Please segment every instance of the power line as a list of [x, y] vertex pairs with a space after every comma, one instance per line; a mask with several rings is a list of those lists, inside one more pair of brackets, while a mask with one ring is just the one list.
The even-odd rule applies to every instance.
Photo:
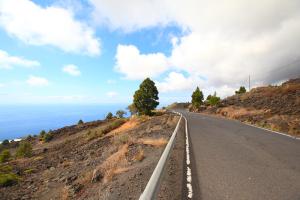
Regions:
[[289, 66], [295, 63], [300, 61], [300, 59], [298, 60], [293, 62], [289, 64], [274, 70], [267, 72], [259, 74], [253, 75], [249, 75], [252, 76], [257, 76], [270, 73], [281, 69]]

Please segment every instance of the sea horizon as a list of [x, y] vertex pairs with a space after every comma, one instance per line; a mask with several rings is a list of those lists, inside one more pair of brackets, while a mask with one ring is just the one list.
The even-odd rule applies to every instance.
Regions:
[[[84, 122], [86, 122], [105, 119], [106, 115], [110, 112], [115, 116], [117, 110], [122, 110], [128, 113], [123, 117], [129, 117], [130, 113], [129, 110], [125, 109], [129, 104], [102, 103], [96, 104], [97, 103], [89, 104], [82, 104], [76, 103], [78, 104], [0, 104], [0, 142], [6, 139], [11, 140], [34, 135], [39, 135], [42, 130], [46, 131], [59, 129], [67, 126], [76, 125], [80, 119]], [[160, 108], [167, 105], [162, 104], [156, 108]]]

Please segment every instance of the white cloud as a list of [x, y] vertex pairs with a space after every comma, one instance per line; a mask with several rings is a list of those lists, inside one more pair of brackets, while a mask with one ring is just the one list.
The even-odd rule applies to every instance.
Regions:
[[[149, 54], [156, 58], [160, 57], [160, 61], [166, 64], [159, 64], [160, 68], [144, 64], [151, 63], [151, 59], [142, 59], [146, 62], [141, 62], [142, 57], [148, 58], [148, 55], [140, 55], [138, 49], [134, 46], [119, 46], [116, 57], [117, 61], [116, 71], [126, 74], [127, 79], [141, 79], [147, 77], [157, 77], [171, 67], [178, 70], [184, 70], [191, 76], [200, 76], [206, 78], [206, 88], [215, 88], [227, 92], [222, 86], [238, 89], [245, 81], [248, 76], [273, 70], [299, 59], [300, 55], [300, 48], [299, 44], [300, 38], [300, 1], [296, 0], [286, 1], [282, 0], [246, 1], [236, 1], [232, 0], [222, 1], [189, 1], [189, 3], [180, 0], [168, 1], [156, 0], [134, 1], [130, 4], [126, 1], [88, 0], [95, 7], [93, 16], [95, 21], [101, 25], [105, 24], [113, 30], [122, 30], [126, 33], [154, 27], [163, 27], [171, 25], [180, 27], [186, 36], [180, 37], [176, 35], [170, 40], [173, 46], [171, 55], [168, 59], [162, 54]], [[298, 63], [282, 71], [278, 71], [270, 74], [251, 78], [253, 85], [266, 85], [300, 75], [300, 64]]]
[[168, 77], [164, 79], [165, 81], [166, 82], [161, 82], [155, 81], [155, 85], [157, 86], [159, 92], [162, 93], [170, 92], [175, 91], [188, 91], [195, 90], [197, 86], [202, 87], [204, 87], [205, 82], [198, 77], [194, 77], [190, 76], [191, 77], [185, 78], [182, 73], [171, 72]]
[[63, 67], [62, 70], [62, 71], [74, 76], [77, 76], [81, 74], [81, 72], [79, 71], [77, 66], [71, 65], [67, 65]]
[[116, 83], [116, 81], [114, 80], [108, 79], [107, 83]]
[[9, 55], [6, 51], [0, 50], [0, 68], [11, 69], [13, 69], [12, 65], [14, 66], [18, 66], [31, 67], [40, 66], [40, 63], [36, 61], [27, 60], [21, 57], [13, 56], [9, 56]]
[[4, 86], [4, 84], [0, 84], [0, 87]]
[[157, 77], [162, 73], [168, 69], [169, 67], [167, 59], [165, 55], [161, 53], [142, 55], [140, 53], [136, 46], [130, 45], [129, 46], [123, 45], [118, 45], [117, 49], [117, 53], [115, 57], [117, 59], [116, 66], [113, 68], [118, 72], [126, 74], [125, 79], [130, 79], [134, 80], [139, 79], [144, 79], [148, 77], [152, 78]]
[[34, 75], [29, 75], [29, 79], [25, 81], [27, 82], [25, 83], [27, 83], [32, 86], [48, 86], [50, 85], [49, 81], [44, 78], [38, 77], [32, 76]]
[[100, 39], [94, 36], [95, 33], [93, 29], [87, 26], [86, 23], [75, 20], [73, 9], [66, 9], [55, 6], [51, 6], [44, 8], [41, 7], [28, 0], [2, 0], [0, 3], [0, 26], [6, 30], [9, 35], [16, 37], [25, 43], [38, 46], [45, 45], [53, 45], [65, 51], [80, 54], [95, 56], [100, 55]]
[[120, 94], [117, 93], [115, 92], [107, 92], [106, 95], [110, 98], [112, 98]]

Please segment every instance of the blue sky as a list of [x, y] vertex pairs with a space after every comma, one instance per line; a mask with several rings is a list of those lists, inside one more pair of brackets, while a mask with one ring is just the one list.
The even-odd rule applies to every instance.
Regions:
[[[182, 1], [140, 1], [70, 0], [66, 1], [46, 0], [41, 1], [17, 0], [0, 0], [0, 103], [120, 103], [131, 103], [134, 93], [145, 78], [150, 77], [155, 83], [159, 91], [160, 103], [166, 104], [191, 101], [191, 93], [199, 86], [206, 96], [215, 92], [223, 98], [233, 94], [242, 85], [248, 87], [248, 76], [270, 71], [300, 59], [300, 24], [299, 1], [266, 1], [260, 2], [238, 1], [190, 1], [186, 3]], [[297, 78], [300, 74], [300, 65], [297, 63], [283, 70], [251, 78], [251, 87], [272, 84], [280, 84], [290, 78]]]

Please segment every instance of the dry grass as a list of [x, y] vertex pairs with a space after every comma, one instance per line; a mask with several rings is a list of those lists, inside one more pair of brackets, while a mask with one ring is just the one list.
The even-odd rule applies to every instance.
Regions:
[[279, 131], [280, 128], [278, 128], [280, 127], [274, 124], [271, 124], [271, 130]]
[[140, 162], [141, 161], [142, 161], [144, 157], [145, 157], [142, 149], [141, 148], [140, 146], [139, 148], [139, 155], [135, 157], [136, 160]]
[[298, 90], [300, 90], [300, 86], [298, 85], [296, 86], [289, 86], [283, 89], [282, 94], [282, 95], [286, 94], [290, 92], [293, 94], [296, 94], [294, 93]]
[[142, 115], [138, 116], [137, 120], [138, 118], [138, 124], [141, 124], [150, 120], [152, 118], [149, 116], [145, 115]]
[[41, 156], [42, 157], [38, 157], [34, 158], [34, 161], [40, 160], [44, 158]]
[[300, 97], [297, 97], [297, 103], [300, 103]]
[[124, 133], [120, 133], [116, 135], [112, 138], [112, 143], [118, 145], [118, 146], [121, 145], [125, 144], [130, 145], [136, 142], [136, 138], [131, 136], [128, 132]]
[[113, 122], [113, 123], [106, 126], [103, 126], [95, 130], [88, 136], [87, 136], [86, 140], [88, 141], [96, 138], [101, 137], [113, 130], [116, 129], [125, 123], [126, 123], [127, 119], [125, 119], [121, 118], [123, 119], [118, 119]]
[[128, 163], [126, 157], [125, 157], [128, 152], [128, 146], [127, 144], [123, 146], [123, 148], [114, 154], [108, 157], [104, 163], [102, 165], [101, 163], [100, 169], [104, 171], [104, 180], [105, 184], [107, 182], [117, 174], [127, 170], [126, 166], [127, 166]]
[[62, 165], [64, 168], [68, 168], [71, 164], [70, 162], [64, 161]]
[[253, 108], [246, 108], [248, 109], [243, 108], [239, 108], [232, 106], [229, 107], [224, 108], [220, 108], [217, 110], [217, 114], [219, 114], [223, 112], [226, 112], [226, 118], [231, 118], [235, 119], [240, 118], [243, 116], [252, 116], [265, 114], [263, 110], [256, 110]]
[[242, 98], [240, 99], [245, 100], [249, 98], [249, 93], [246, 93], [240, 97]]
[[155, 146], [160, 147], [165, 146], [168, 142], [167, 138], [152, 139], [148, 138], [149, 139], [141, 138], [137, 141], [140, 143], [145, 144], [151, 146]]
[[88, 183], [90, 183], [91, 177], [92, 179], [92, 174], [91, 173], [89, 174], [79, 182], [80, 184], [84, 185]]

